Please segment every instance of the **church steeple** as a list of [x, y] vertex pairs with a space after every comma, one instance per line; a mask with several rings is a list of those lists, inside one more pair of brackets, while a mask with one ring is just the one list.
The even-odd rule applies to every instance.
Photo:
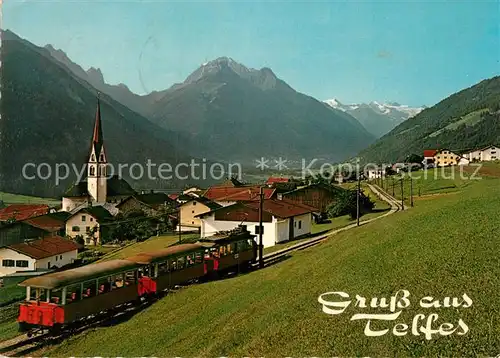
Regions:
[[87, 178], [88, 193], [92, 196], [93, 200], [99, 203], [105, 203], [107, 195], [106, 170], [107, 161], [104, 146], [101, 119], [100, 102], [99, 93], [98, 93], [94, 127], [92, 139], [88, 164], [88, 180]]

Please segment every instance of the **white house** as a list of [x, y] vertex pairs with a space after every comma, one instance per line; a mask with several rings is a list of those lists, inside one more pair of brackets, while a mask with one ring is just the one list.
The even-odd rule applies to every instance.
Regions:
[[[273, 246], [278, 243], [284, 242], [306, 236], [311, 233], [312, 219], [312, 214], [316, 209], [303, 204], [293, 203], [285, 199], [281, 200], [270, 199], [264, 200], [262, 217], [263, 225], [263, 243], [264, 247], [268, 247]], [[220, 231], [225, 231], [234, 229], [240, 225], [246, 225], [248, 230], [254, 234], [258, 234], [259, 216], [259, 201], [252, 202], [241, 202], [214, 210], [197, 216], [201, 221], [201, 237], [211, 236]]]
[[[66, 235], [72, 237], [83, 236], [86, 245], [99, 245], [101, 242], [101, 232], [100, 228], [102, 223], [112, 219], [111, 213], [102, 206], [93, 206], [89, 207], [85, 207], [73, 213], [66, 221]], [[91, 231], [96, 231], [91, 234], [90, 235]]]
[[492, 161], [499, 160], [500, 158], [500, 148], [496, 146], [492, 145], [489, 146], [484, 148], [476, 149], [470, 152], [462, 154], [464, 155], [462, 156], [466, 158], [470, 161]]
[[385, 168], [379, 167], [375, 167], [377, 168], [372, 168], [367, 170], [367, 175], [368, 179], [373, 179], [385, 177]]
[[17, 272], [26, 271], [33, 271], [43, 269], [49, 269], [55, 267], [61, 267], [65, 265], [73, 263], [77, 256], [77, 252], [80, 246], [74, 242], [58, 236], [45, 238], [7, 246], [0, 248], [0, 277]]

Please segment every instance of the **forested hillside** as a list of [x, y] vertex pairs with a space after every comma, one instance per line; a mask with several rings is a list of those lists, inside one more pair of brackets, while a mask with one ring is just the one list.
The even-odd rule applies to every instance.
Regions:
[[484, 146], [491, 144], [500, 144], [500, 76], [485, 80], [477, 84], [452, 95], [432, 107], [426, 109], [416, 116], [405, 121], [359, 154], [364, 162], [388, 162], [401, 160], [411, 153], [421, 153], [424, 149], [441, 148], [448, 148], [459, 152], [472, 148]]

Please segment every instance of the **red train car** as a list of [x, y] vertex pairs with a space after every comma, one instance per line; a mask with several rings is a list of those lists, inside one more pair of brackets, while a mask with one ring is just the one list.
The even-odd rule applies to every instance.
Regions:
[[40, 276], [23, 281], [18, 285], [26, 287], [26, 300], [21, 304], [18, 319], [20, 331], [44, 330], [59, 331], [72, 324], [115, 309], [121, 305], [153, 296], [159, 292], [194, 279], [209, 277], [214, 273], [245, 270], [256, 257], [256, 246], [252, 235], [243, 228], [231, 232], [221, 233], [212, 237], [202, 239], [198, 243], [177, 245], [158, 251], [141, 253], [123, 260], [113, 260]]

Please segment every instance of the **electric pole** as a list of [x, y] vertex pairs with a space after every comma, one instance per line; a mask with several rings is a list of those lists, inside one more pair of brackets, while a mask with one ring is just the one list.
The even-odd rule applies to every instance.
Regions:
[[359, 172], [358, 170], [358, 174], [357, 191], [357, 226], [359, 226], [360, 212], [360, 183], [361, 177]]
[[259, 190], [259, 228], [258, 232], [259, 236], [259, 268], [263, 268], [264, 267], [263, 254], [263, 218], [263, 202], [264, 196], [263, 187], [261, 186]]
[[181, 233], [181, 205], [179, 205], [178, 208], [178, 230], [179, 242], [180, 244], [182, 240]]
[[392, 195], [394, 198], [395, 194], [395, 185], [394, 176], [392, 179]]
[[404, 210], [404, 198], [403, 183], [403, 177], [402, 177], [400, 182], [401, 184], [401, 200], [402, 210]]
[[410, 182], [410, 206], [412, 207], [414, 206], [413, 197], [413, 187], [411, 173], [410, 174], [410, 178], [409, 176]]

